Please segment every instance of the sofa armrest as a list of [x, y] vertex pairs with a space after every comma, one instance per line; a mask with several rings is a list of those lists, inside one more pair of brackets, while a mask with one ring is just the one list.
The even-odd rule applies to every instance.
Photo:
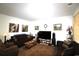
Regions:
[[73, 47], [69, 47], [71, 48], [64, 49], [64, 54], [62, 55], [67, 56], [73, 56], [74, 54], [74, 48]]
[[0, 55], [9, 56], [14, 56], [18, 55], [18, 50], [17, 46], [13, 45], [15, 46], [12, 46], [8, 48], [6, 48], [1, 51], [0, 50]]

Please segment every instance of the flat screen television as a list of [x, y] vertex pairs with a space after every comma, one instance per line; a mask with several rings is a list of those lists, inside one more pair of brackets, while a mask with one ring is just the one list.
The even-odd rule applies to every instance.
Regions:
[[51, 39], [51, 31], [39, 31], [38, 34], [38, 38], [47, 39]]

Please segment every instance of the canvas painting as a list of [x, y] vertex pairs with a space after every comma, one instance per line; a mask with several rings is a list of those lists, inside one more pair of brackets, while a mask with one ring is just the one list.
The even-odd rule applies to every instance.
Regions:
[[19, 24], [9, 23], [9, 32], [19, 32]]
[[39, 30], [39, 26], [35, 26], [35, 30]]
[[54, 30], [62, 30], [62, 24], [54, 24]]
[[28, 25], [22, 25], [22, 32], [28, 32]]

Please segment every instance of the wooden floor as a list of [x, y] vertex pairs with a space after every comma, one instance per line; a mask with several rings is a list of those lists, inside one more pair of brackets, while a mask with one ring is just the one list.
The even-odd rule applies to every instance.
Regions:
[[29, 49], [28, 49], [24, 47], [23, 47], [19, 49], [19, 53], [18, 56], [55, 56], [56, 54], [56, 52], [55, 47], [42, 44], [38, 44], [34, 46]]

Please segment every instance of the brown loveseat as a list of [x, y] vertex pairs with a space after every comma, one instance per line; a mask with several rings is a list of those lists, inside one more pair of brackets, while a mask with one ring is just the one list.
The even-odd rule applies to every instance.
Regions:
[[17, 34], [13, 36], [12, 37], [15, 42], [14, 43], [19, 47], [20, 47], [24, 46], [26, 42], [33, 40], [34, 36], [32, 36], [25, 34]]
[[18, 49], [16, 45], [14, 45], [6, 47], [6, 45], [2, 43], [1, 39], [0, 42], [0, 56], [17, 56], [18, 54]]

